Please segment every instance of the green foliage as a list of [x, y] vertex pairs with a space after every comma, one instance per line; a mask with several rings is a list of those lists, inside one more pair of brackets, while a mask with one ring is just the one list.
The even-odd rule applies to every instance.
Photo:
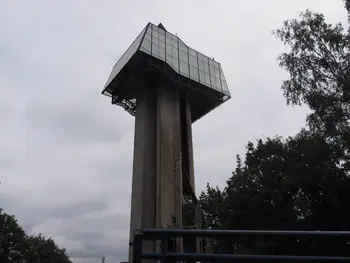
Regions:
[[19, 262], [24, 259], [23, 255], [26, 248], [26, 244], [25, 239], [26, 235], [22, 228], [18, 225], [17, 221], [14, 216], [10, 216], [5, 213], [0, 209], [0, 262], [9, 263], [15, 262]]
[[[326, 23], [324, 15], [307, 11], [301, 14], [301, 20], [294, 19], [284, 22], [284, 27], [275, 32], [277, 37], [286, 45], [290, 47], [290, 53], [284, 53], [279, 57], [280, 65], [288, 71], [291, 78], [283, 82], [282, 89], [289, 104], [299, 104], [304, 103], [308, 105], [313, 112], [307, 117], [310, 130], [321, 134], [335, 143], [342, 146], [347, 153], [350, 145], [350, 131], [349, 127], [350, 115], [350, 35], [345, 31], [340, 23], [333, 25]], [[345, 1], [348, 8], [350, 6], [349, 1]]]
[[[200, 202], [211, 227], [229, 229], [272, 229], [295, 230], [350, 230], [350, 214], [348, 214], [350, 195], [350, 179], [344, 170], [337, 166], [337, 158], [331, 145], [322, 138], [304, 131], [294, 138], [283, 139], [279, 138], [268, 139], [265, 141], [259, 140], [255, 146], [252, 142], [248, 144], [244, 164], [237, 158], [237, 167], [224, 190], [215, 189], [208, 186], [206, 191], [200, 197]], [[219, 252], [279, 253], [283, 252], [314, 253], [322, 252], [330, 254], [334, 253], [345, 254], [350, 252], [350, 247], [345, 242], [333, 246], [328, 242], [322, 241], [325, 245], [316, 245], [315, 241], [306, 243], [296, 240], [291, 241], [281, 240], [276, 241], [267, 239], [261, 239], [236, 239], [233, 243], [226, 240], [216, 240], [214, 246]]]
[[350, 0], [344, 0], [346, 11], [347, 9], [348, 15], [349, 21], [350, 19]]
[[[289, 79], [283, 82], [282, 88], [288, 104], [296, 105], [305, 104], [310, 107], [311, 113], [307, 118], [308, 127], [294, 137], [284, 138], [278, 137], [258, 140], [256, 144], [248, 143], [244, 161], [237, 157], [237, 167], [223, 190], [209, 186], [200, 196], [200, 203], [210, 227], [229, 229], [272, 229], [295, 230], [350, 230], [350, 177], [349, 173], [350, 163], [350, 36], [340, 24], [333, 25], [326, 23], [324, 16], [307, 10], [297, 19], [286, 21], [281, 29], [275, 31], [276, 36], [289, 48], [289, 52], [283, 53], [279, 58], [280, 66], [289, 72]], [[343, 255], [350, 256], [350, 244], [347, 240], [315, 239], [300, 240], [296, 239], [238, 238], [234, 240], [217, 239], [213, 241], [213, 249], [219, 252], [254, 253], [274, 254], [281, 253]], [[343, 1], [349, 15], [350, 13], [350, 0]]]
[[0, 208], [0, 262], [5, 263], [23, 263], [21, 262], [30, 263], [71, 263], [64, 249], [59, 248], [52, 239], [47, 239], [41, 235], [37, 236], [28, 236], [18, 224], [14, 216], [6, 214]]

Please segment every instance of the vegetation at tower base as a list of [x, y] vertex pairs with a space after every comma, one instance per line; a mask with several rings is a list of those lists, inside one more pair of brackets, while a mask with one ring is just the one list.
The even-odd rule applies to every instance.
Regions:
[[18, 224], [14, 216], [7, 214], [0, 209], [0, 263], [23, 263], [21, 262], [29, 263], [72, 263], [69, 259], [64, 249], [59, 248], [51, 238], [47, 239], [41, 235], [35, 236], [27, 235], [23, 229]]
[[[326, 22], [323, 15], [307, 11], [297, 19], [286, 21], [281, 29], [275, 31], [275, 35], [289, 47], [289, 52], [282, 54], [279, 58], [280, 66], [288, 71], [290, 78], [283, 82], [282, 89], [289, 105], [308, 105], [311, 111], [307, 118], [307, 126], [295, 136], [286, 138], [277, 137], [248, 143], [244, 161], [237, 157], [237, 166], [223, 190], [209, 186], [200, 196], [200, 203], [204, 211], [209, 227], [221, 229], [272, 229], [295, 230], [350, 230], [350, 156], [350, 32], [343, 29], [341, 24], [331, 25]], [[216, 239], [211, 242], [215, 251], [223, 252], [277, 254], [282, 253], [329, 255], [350, 255], [350, 240], [332, 239], [300, 239], [288, 237], [275, 239], [241, 238], [233, 240]], [[344, 1], [349, 16], [350, 14], [350, 1]]]

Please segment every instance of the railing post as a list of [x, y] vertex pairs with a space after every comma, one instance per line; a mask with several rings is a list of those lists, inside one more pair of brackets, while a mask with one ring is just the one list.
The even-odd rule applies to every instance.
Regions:
[[132, 263], [141, 263], [142, 245], [142, 234], [137, 233], [135, 234], [134, 235], [133, 252], [133, 262], [129, 262]]
[[167, 232], [164, 232], [161, 237], [161, 245], [160, 243], [161, 251], [161, 255], [162, 253], [161, 259], [161, 263], [169, 263], [169, 261], [167, 257], [168, 251], [169, 253], [170, 243], [170, 238]]

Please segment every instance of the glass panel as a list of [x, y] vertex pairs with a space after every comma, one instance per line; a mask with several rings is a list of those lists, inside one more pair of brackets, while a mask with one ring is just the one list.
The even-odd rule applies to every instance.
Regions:
[[196, 57], [197, 57], [197, 52], [191, 48], [188, 48], [189, 54], [190, 55]]
[[180, 59], [180, 61], [182, 61], [188, 63], [188, 57], [187, 53], [186, 53], [182, 51], [180, 51], [179, 53], [180, 57], [179, 55]]
[[112, 94], [109, 90], [105, 89], [107, 90], [104, 90], [103, 94], [108, 96], [112, 96]]
[[215, 65], [212, 63], [215, 62], [211, 59], [209, 59], [209, 65], [211, 66]]
[[208, 86], [210, 86], [210, 78], [209, 74], [206, 74], [205, 72], [205, 84]]
[[172, 52], [173, 50], [173, 56], [174, 58], [178, 58], [178, 49], [173, 47]]
[[153, 24], [150, 25], [152, 25], [152, 29], [155, 31], [158, 31], [159, 28]]
[[152, 37], [160, 39], [159, 38], [159, 33], [158, 32], [154, 30], [153, 33]]
[[221, 84], [222, 82], [222, 92], [230, 96], [230, 94], [227, 83], [225, 79], [224, 74], [222, 70], [222, 67], [220, 65]]
[[179, 50], [183, 51], [187, 53], [187, 47], [179, 38]]
[[145, 27], [142, 31], [136, 38], [126, 51], [120, 58], [114, 66], [111, 73], [110, 74], [105, 86], [106, 88], [110, 83], [115, 77], [123, 68], [128, 61], [129, 61], [138, 49], [140, 45], [142, 39], [147, 27]]
[[158, 45], [158, 42], [159, 40], [153, 36], [152, 39], [152, 44]]
[[159, 58], [164, 61], [165, 61], [165, 54], [159, 54]]
[[204, 72], [200, 70], [199, 73], [200, 84], [201, 83], [205, 85], [206, 85], [205, 78], [205, 73]]
[[174, 68], [178, 73], [179, 71], [178, 66], [179, 68], [179, 63], [178, 59], [174, 58], [173, 59], [173, 64], [172, 64]]
[[217, 69], [219, 69], [219, 65], [220, 65], [218, 62], [214, 61], [214, 67]]
[[190, 75], [189, 74], [189, 71], [188, 64], [180, 61], [180, 73], [186, 76]]
[[198, 69], [191, 66], [190, 67], [190, 77], [198, 81], [199, 80], [198, 75]]
[[216, 84], [217, 89], [221, 92], [222, 92], [221, 86], [221, 82], [219, 78], [215, 78]]
[[[183, 75], [221, 92], [229, 96], [231, 96], [220, 64], [213, 59], [209, 58], [201, 53], [198, 52], [191, 48], [187, 47], [185, 43], [176, 36], [157, 27], [151, 24], [146, 33], [143, 29], [143, 33], [138, 36], [142, 39], [143, 34], [145, 35], [141, 45], [140, 50], [146, 53], [151, 54], [155, 57], [167, 62], [175, 71]], [[111, 74], [110, 78], [114, 78], [132, 56], [135, 52], [135, 49], [133, 52], [134, 43], [133, 43], [115, 66]], [[135, 40], [135, 48], [139, 47], [136, 44], [142, 40]], [[152, 31], [153, 37], [150, 35]]]
[[208, 63], [205, 62], [203, 63], [204, 67], [204, 72], [209, 74], [209, 67]]
[[158, 57], [159, 52], [159, 48], [156, 44], [155, 46], [152, 42], [152, 55], [155, 55], [153, 56]]
[[151, 43], [151, 34], [148, 30], [147, 33], [145, 35], [145, 39], [149, 40]]
[[192, 56], [191, 54], [189, 57], [189, 62], [190, 66], [192, 66], [198, 68], [197, 59], [197, 58]]
[[140, 47], [142, 47], [148, 51], [149, 52], [151, 52], [151, 43], [148, 39], [144, 39], [142, 43], [142, 46]]
[[212, 75], [210, 79], [211, 81], [211, 85], [213, 89], [217, 89], [216, 86], [216, 82], [214, 77]]
[[222, 80], [222, 90], [225, 94], [230, 95], [230, 92], [229, 92], [227, 84], [225, 80]]
[[172, 40], [172, 46], [176, 48], [178, 48], [178, 43], [177, 38], [176, 40]]
[[222, 80], [225, 80], [224, 74], [220, 65], [220, 76]]
[[170, 55], [172, 55], [172, 46], [171, 46], [167, 44], [166, 47], [166, 53]]
[[151, 51], [151, 41], [149, 41], [149, 40], [145, 38], [142, 42], [142, 46], [148, 50]]
[[200, 70], [204, 71], [204, 62], [200, 60], [198, 60], [198, 65]]
[[220, 79], [220, 73], [218, 68], [214, 68], [214, 75], [215, 77]]
[[204, 61], [204, 58], [202, 54], [200, 53], [198, 53], [198, 59], [202, 61]]
[[165, 59], [165, 49], [160, 47], [159, 50], [159, 56], [163, 59]]
[[214, 67], [210, 65], [209, 67], [210, 71], [210, 75], [212, 76], [216, 76], [215, 75]]
[[150, 51], [146, 49], [142, 46], [141, 45], [140, 50], [146, 53], [151, 55], [151, 51]]
[[165, 48], [165, 42], [161, 40], [160, 39], [158, 43], [160, 47]]
[[165, 42], [165, 31], [161, 30], [160, 29], [159, 35], [159, 39]]
[[167, 53], [166, 54], [166, 61], [170, 63], [171, 64], [172, 64], [173, 58], [172, 56]]

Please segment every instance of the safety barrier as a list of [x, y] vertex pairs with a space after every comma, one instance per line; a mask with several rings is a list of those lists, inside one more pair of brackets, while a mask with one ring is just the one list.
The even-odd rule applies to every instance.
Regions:
[[[182, 262], [297, 262], [350, 262], [350, 257], [336, 256], [316, 256], [272, 255], [221, 254], [189, 253], [185, 253], [173, 252], [171, 242], [174, 238], [187, 237], [207, 237], [211, 238], [236, 237], [240, 237], [244, 236], [249, 237], [279, 237], [277, 236], [304, 238], [302, 237], [343, 238], [350, 241], [350, 231], [279, 231], [257, 230], [215, 230], [183, 229], [145, 229], [135, 232], [133, 247], [133, 263], [140, 263], [144, 260], [160, 260], [161, 263], [166, 263], [179, 261]], [[158, 240], [160, 247], [160, 252], [142, 252], [142, 245], [144, 240]]]

